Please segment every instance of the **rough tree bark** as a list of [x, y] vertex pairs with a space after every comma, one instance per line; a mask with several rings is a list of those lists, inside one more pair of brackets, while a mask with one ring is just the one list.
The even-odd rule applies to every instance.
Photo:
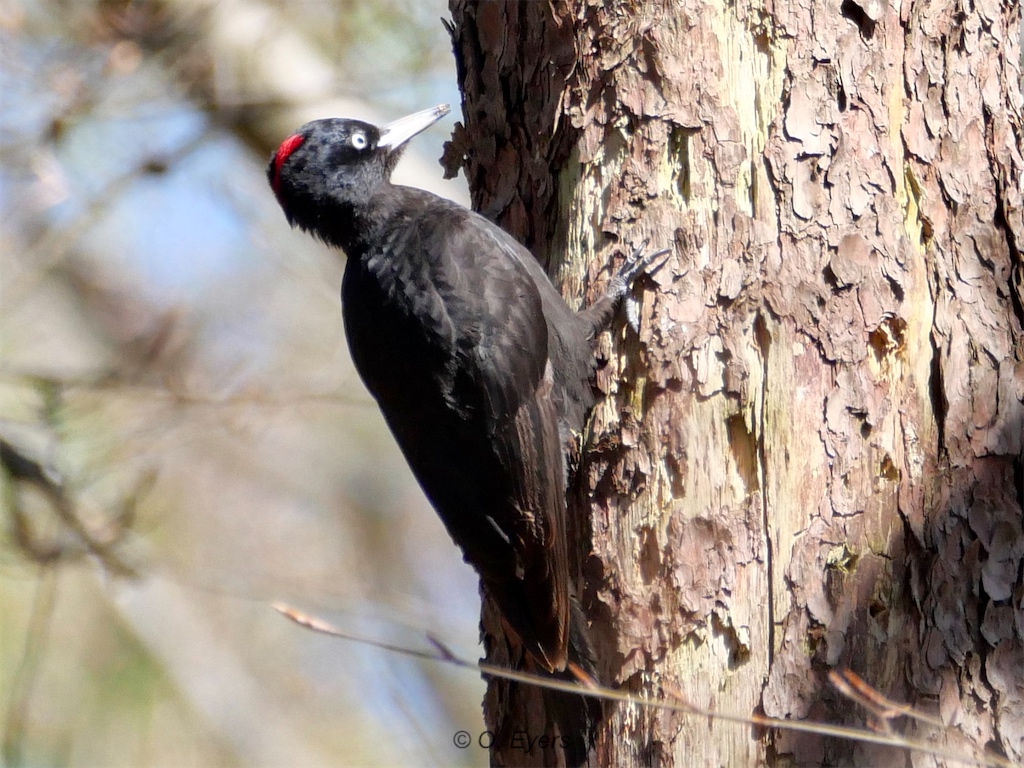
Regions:
[[[447, 166], [467, 172], [476, 207], [525, 242], [577, 303], [608, 279], [608, 262], [644, 238], [675, 247], [670, 265], [644, 286], [640, 339], [621, 329], [601, 340], [600, 388], [606, 395], [585, 438], [573, 512], [580, 585], [597, 644], [602, 682], [655, 697], [679, 689], [700, 707], [861, 725], [865, 715], [828, 687], [827, 670], [849, 667], [888, 696], [942, 717], [943, 731], [900, 721], [904, 733], [966, 752], [988, 748], [1024, 761], [1024, 455], [1024, 284], [1018, 3], [964, 0], [729, 2], [452, 2], [453, 38], [464, 94], [463, 119], [449, 147]], [[590, 761], [600, 765], [905, 764], [906, 756], [894, 750], [788, 733], [765, 733], [665, 712], [605, 704]], [[485, 702], [496, 764], [557, 764], [565, 755], [511, 735], [557, 735], [537, 692], [492, 681]], [[489, 658], [510, 661], [502, 630], [485, 607], [482, 627]]]

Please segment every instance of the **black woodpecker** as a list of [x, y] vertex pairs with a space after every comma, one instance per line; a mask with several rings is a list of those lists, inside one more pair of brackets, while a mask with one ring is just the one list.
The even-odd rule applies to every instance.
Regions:
[[511, 631], [538, 665], [549, 672], [563, 671], [570, 660], [592, 670], [582, 615], [571, 594], [566, 535], [566, 447], [572, 435], [580, 433], [593, 402], [594, 338], [610, 321], [633, 280], [655, 259], [635, 252], [594, 305], [578, 313], [570, 309], [533, 256], [506, 232], [471, 210], [422, 190], [393, 184], [389, 179], [407, 141], [449, 112], [446, 104], [400, 119], [381, 128], [354, 119], [321, 119], [306, 124], [283, 142], [270, 161], [267, 178], [289, 222], [348, 254], [341, 290], [344, 325], [354, 365], [381, 410], [410, 467], [468, 563], [475, 568]]

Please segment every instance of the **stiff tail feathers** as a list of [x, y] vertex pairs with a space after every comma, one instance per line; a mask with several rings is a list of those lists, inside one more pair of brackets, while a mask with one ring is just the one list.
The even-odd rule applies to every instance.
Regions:
[[[595, 743], [596, 730], [603, 715], [602, 702], [598, 698], [560, 691], [545, 689], [544, 699], [551, 720], [557, 727], [562, 740], [567, 766], [584, 766]], [[553, 676], [589, 687], [597, 683], [596, 658], [590, 641], [588, 623], [579, 603], [573, 596], [570, 600], [570, 628], [568, 642], [568, 661], [566, 669]]]

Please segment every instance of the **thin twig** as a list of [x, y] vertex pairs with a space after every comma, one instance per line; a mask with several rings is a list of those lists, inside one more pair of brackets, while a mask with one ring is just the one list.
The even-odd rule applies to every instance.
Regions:
[[459, 657], [435, 637], [428, 635], [428, 640], [436, 651], [423, 651], [365, 638], [341, 631], [328, 623], [304, 613], [278, 601], [271, 606], [290, 620], [313, 631], [415, 658], [435, 661], [478, 671], [485, 676], [503, 679], [544, 688], [643, 707], [658, 708], [743, 725], [807, 733], [910, 750], [953, 761], [998, 768], [1014, 768], [1013, 763], [997, 755], [987, 754], [981, 757], [966, 755], [895, 735], [878, 734], [868, 730], [803, 721], [784, 720], [753, 715], [749, 716], [705, 709], [689, 703], [681, 696], [673, 695], [671, 700], [644, 698], [630, 693], [601, 686], [593, 687], [496, 666], [485, 662], [472, 662]]
[[907, 705], [891, 701], [851, 670], [831, 670], [828, 675], [830, 683], [843, 695], [865, 708], [875, 717], [881, 721], [887, 721], [902, 716], [907, 716], [940, 729], [946, 726], [940, 720], [920, 712]]

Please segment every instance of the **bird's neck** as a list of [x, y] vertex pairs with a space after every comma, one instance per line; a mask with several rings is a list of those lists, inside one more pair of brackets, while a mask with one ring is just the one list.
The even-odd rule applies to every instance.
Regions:
[[345, 251], [349, 258], [358, 258], [365, 254], [369, 244], [375, 242], [397, 212], [398, 202], [394, 187], [389, 184], [367, 192], [363, 195], [332, 200], [321, 212], [312, 228], [324, 241]]

